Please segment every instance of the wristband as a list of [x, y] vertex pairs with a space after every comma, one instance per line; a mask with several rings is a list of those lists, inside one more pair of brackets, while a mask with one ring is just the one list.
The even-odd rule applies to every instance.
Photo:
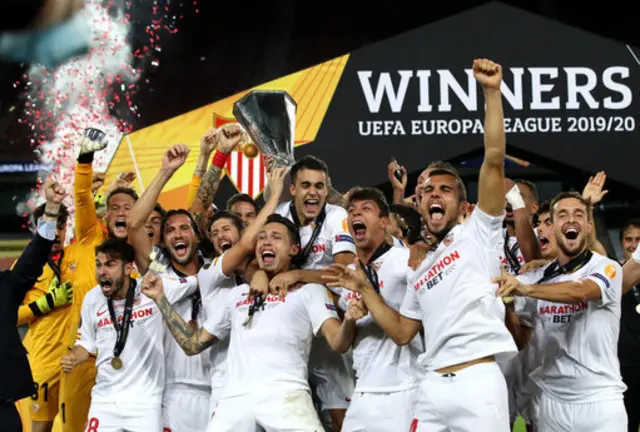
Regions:
[[513, 211], [525, 208], [525, 204], [521, 194], [517, 185], [515, 185], [506, 193], [505, 197], [507, 201], [511, 206]]
[[224, 168], [229, 158], [229, 154], [226, 154], [219, 151], [217, 151], [214, 156], [212, 160], [212, 164], [220, 168]]
[[640, 264], [640, 245], [638, 245], [638, 246], [632, 254], [631, 256], [634, 261], [638, 264]]

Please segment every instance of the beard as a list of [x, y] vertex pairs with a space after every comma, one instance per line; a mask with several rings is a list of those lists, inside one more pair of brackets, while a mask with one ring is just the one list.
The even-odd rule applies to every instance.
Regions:
[[580, 254], [586, 247], [587, 242], [587, 238], [583, 237], [577, 245], [572, 249], [566, 246], [561, 239], [556, 238], [556, 247], [560, 249], [566, 256], [572, 258]]
[[436, 238], [437, 242], [441, 242], [458, 223], [458, 216], [448, 221], [446, 225], [442, 227], [439, 232], [435, 230], [429, 226], [428, 220], [426, 224], [429, 232], [432, 236]]
[[170, 251], [171, 259], [171, 261], [176, 263], [180, 265], [184, 265], [189, 263], [189, 262], [193, 260], [193, 259], [196, 254], [196, 249], [195, 247], [187, 246], [188, 250], [188, 254], [187, 254], [183, 257], [181, 257], [177, 256], [173, 250]]

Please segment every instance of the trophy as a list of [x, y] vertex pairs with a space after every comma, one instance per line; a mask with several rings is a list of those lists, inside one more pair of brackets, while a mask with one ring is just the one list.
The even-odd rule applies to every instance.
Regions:
[[274, 167], [288, 167], [296, 163], [293, 155], [295, 132], [295, 121], [297, 104], [286, 91], [278, 90], [255, 90], [250, 92], [234, 104], [233, 113], [235, 117], [264, 155], [273, 155]]

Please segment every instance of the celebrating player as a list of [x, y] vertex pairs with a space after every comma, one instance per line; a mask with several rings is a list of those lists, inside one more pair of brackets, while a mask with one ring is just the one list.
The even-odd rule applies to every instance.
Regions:
[[[83, 302], [81, 323], [76, 344], [69, 354], [61, 358], [63, 372], [69, 373], [92, 356], [96, 356], [97, 378], [91, 394], [92, 400], [85, 432], [103, 432], [127, 430], [134, 432], [161, 431], [161, 406], [165, 380], [165, 364], [163, 342], [163, 320], [154, 303], [140, 293], [140, 280], [131, 277], [135, 273], [133, 248], [122, 239], [109, 239], [96, 248], [96, 274], [99, 284], [87, 294]], [[181, 287], [186, 281], [172, 281], [165, 279], [167, 301], [177, 302], [182, 297], [194, 293]]]
[[409, 278], [406, 295], [399, 313], [390, 307], [370, 283], [362, 283], [354, 271], [338, 265], [340, 273], [333, 286], [342, 286], [361, 293], [363, 300], [376, 322], [400, 345], [409, 344], [424, 327], [425, 353], [420, 356], [419, 362], [426, 372], [420, 386], [413, 424], [418, 431], [424, 429], [472, 431], [480, 430], [510, 431], [507, 392], [504, 376], [495, 362], [497, 354], [515, 354], [516, 346], [504, 323], [504, 305], [495, 295], [495, 287], [490, 280], [501, 272], [496, 246], [501, 243], [504, 206], [504, 176], [505, 136], [500, 87], [502, 75], [501, 66], [483, 58], [473, 62], [473, 74], [484, 90], [486, 105], [484, 158], [479, 177], [478, 203], [466, 222], [459, 225], [459, 218], [465, 209], [466, 193], [461, 179], [451, 170], [433, 169], [421, 190], [420, 209], [430, 231], [438, 240], [437, 249], [428, 255]]
[[622, 270], [618, 263], [587, 249], [592, 223], [588, 201], [575, 192], [562, 192], [551, 202], [551, 216], [557, 244], [557, 259], [547, 266], [517, 277], [504, 273], [494, 280], [501, 284], [498, 295], [518, 295], [531, 298], [534, 319], [542, 324], [544, 339], [544, 353], [542, 362], [530, 375], [541, 390], [536, 426], [541, 431], [571, 430], [590, 431], [624, 431], [627, 427], [627, 418], [622, 398], [625, 388], [620, 375], [620, 368], [616, 352], [619, 334], [620, 306], [622, 291]]
[[[254, 297], [249, 296], [250, 288], [247, 283], [233, 289], [218, 307], [215, 316], [207, 318], [205, 327], [195, 332], [172, 309], [163, 292], [163, 283], [152, 274], [144, 279], [143, 291], [156, 301], [174, 335], [188, 353], [198, 352], [219, 340], [230, 337], [228, 357], [228, 376], [222, 396], [208, 431], [254, 431], [258, 425], [268, 430], [316, 431], [322, 428], [314, 410], [307, 381], [307, 364], [313, 336], [320, 333], [336, 351], [345, 352], [354, 336], [356, 321], [348, 318], [341, 324], [325, 288], [317, 284], [307, 284], [291, 292], [286, 298], [270, 295], [264, 299], [264, 307], [256, 310]], [[278, 215], [271, 215], [260, 231], [255, 250], [260, 268], [272, 277], [290, 268], [292, 259], [297, 255], [299, 248], [298, 230], [290, 221]]]
[[[407, 345], [399, 346], [385, 333], [367, 313], [359, 294], [344, 288], [340, 301], [341, 306], [349, 312], [353, 308], [364, 310], [365, 317], [356, 322], [358, 330], [353, 345], [354, 368], [357, 378], [354, 393], [343, 424], [343, 431], [374, 431], [409, 430], [418, 383], [417, 356], [425, 350], [419, 334]], [[383, 194], [375, 188], [356, 188], [349, 192], [346, 202], [349, 229], [355, 241], [361, 282], [369, 282], [392, 308], [399, 309], [405, 294], [407, 284], [409, 249], [402, 247], [394, 247], [385, 242], [385, 232], [390, 218], [389, 207]], [[324, 278], [329, 282], [334, 281], [333, 273], [329, 272]]]

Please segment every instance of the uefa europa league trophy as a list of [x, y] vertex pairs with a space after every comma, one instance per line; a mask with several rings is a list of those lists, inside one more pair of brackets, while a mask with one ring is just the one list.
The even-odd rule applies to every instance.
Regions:
[[288, 167], [296, 163], [293, 155], [295, 132], [295, 124], [297, 104], [287, 92], [282, 90], [255, 90], [250, 92], [234, 104], [233, 114], [263, 154], [274, 156], [274, 167]]

